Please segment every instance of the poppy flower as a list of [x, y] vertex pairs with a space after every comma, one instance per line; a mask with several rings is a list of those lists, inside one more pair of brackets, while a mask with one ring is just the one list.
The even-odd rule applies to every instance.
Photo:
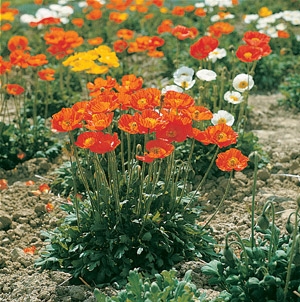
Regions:
[[200, 7], [201, 8], [197, 8], [194, 12], [195, 15], [199, 17], [205, 17], [206, 15], [206, 10], [205, 9]]
[[101, 78], [99, 77], [94, 80], [94, 83], [90, 82], [87, 83], [87, 87], [89, 91], [89, 95], [93, 97], [98, 95], [104, 92], [104, 91], [108, 91], [112, 89], [117, 83], [116, 79], [111, 77], [112, 76], [107, 76], [106, 79]]
[[286, 31], [282, 30], [278, 30], [277, 33], [278, 38], [289, 38], [290, 36], [290, 34]]
[[46, 17], [36, 22], [31, 22], [30, 21], [29, 26], [33, 27], [37, 27], [41, 25], [51, 25], [60, 24], [61, 22], [60, 18], [50, 17]]
[[224, 100], [228, 102], [229, 103], [234, 104], [238, 104], [244, 101], [244, 99], [241, 93], [236, 91], [227, 91], [224, 95]]
[[197, 121], [210, 120], [213, 116], [212, 112], [210, 110], [203, 106], [192, 106], [188, 108], [188, 112], [191, 114], [191, 118], [195, 121]]
[[35, 182], [31, 180], [29, 180], [25, 182], [26, 187], [27, 186], [30, 186], [35, 184]]
[[199, 40], [190, 46], [190, 55], [194, 58], [200, 60], [207, 58], [210, 52], [217, 48], [219, 43], [217, 39], [209, 36], [203, 36], [203, 37], [199, 39]]
[[79, 135], [76, 142], [75, 143], [78, 147], [85, 148], [86, 148], [93, 152], [98, 154], [102, 154], [115, 150], [116, 147], [121, 143], [119, 139], [118, 140], [117, 132], [112, 135], [107, 133], [99, 132], [84, 132]]
[[234, 122], [234, 116], [228, 112], [224, 110], [218, 110], [218, 112], [213, 114], [211, 121], [213, 125], [222, 124], [224, 123], [228, 125], [228, 126], [232, 126]]
[[100, 113], [104, 113], [111, 112], [118, 108], [120, 104], [119, 105], [118, 99], [116, 93], [107, 91], [109, 92], [106, 92], [98, 95], [91, 100], [90, 101], [88, 105], [88, 110], [93, 114]]
[[162, 129], [158, 129], [156, 133], [156, 138], [157, 138], [170, 142], [183, 142], [188, 136], [192, 136], [192, 120], [188, 117], [184, 117], [176, 115], [169, 115], [169, 121], [163, 125]]
[[134, 31], [133, 30], [122, 28], [124, 29], [119, 29], [116, 34], [118, 38], [124, 39], [125, 40], [129, 40], [133, 39], [134, 33]]
[[192, 37], [192, 33], [191, 33], [190, 29], [182, 25], [178, 25], [172, 29], [172, 35], [176, 37], [179, 40], [184, 40]]
[[42, 54], [37, 54], [39, 55], [31, 56], [29, 57], [28, 61], [27, 61], [29, 65], [34, 67], [41, 66], [48, 63], [48, 61], [46, 57], [46, 55]]
[[113, 43], [113, 48], [115, 52], [120, 53], [124, 52], [127, 48], [128, 47], [128, 43], [126, 41], [122, 40], [118, 40]]
[[25, 69], [26, 68], [29, 66], [28, 61], [30, 59], [30, 55], [29, 53], [22, 50], [16, 50], [12, 52], [11, 53], [9, 56], [11, 65], [18, 66]]
[[52, 130], [55, 132], [66, 132], [71, 131], [77, 128], [81, 128], [82, 127], [81, 120], [82, 122], [81, 115], [71, 108], [62, 108], [61, 110], [52, 116], [51, 125]]
[[194, 105], [194, 99], [190, 96], [188, 94], [176, 92], [177, 91], [167, 91], [164, 98], [163, 103], [163, 107], [171, 109], [171, 108], [175, 109], [184, 109], [189, 108], [189, 107]]
[[217, 76], [216, 72], [212, 71], [214, 70], [204, 69], [202, 69], [197, 71], [196, 75], [198, 78], [199, 79], [203, 81], [207, 81], [208, 82], [216, 80]]
[[108, 127], [112, 122], [114, 114], [112, 113], [98, 113], [96, 114], [92, 114], [90, 117], [90, 119], [86, 119], [85, 122], [86, 122], [85, 127], [86, 128], [90, 130], [97, 130], [99, 131], [104, 129]]
[[81, 18], [75, 18], [71, 20], [71, 23], [76, 26], [80, 28], [84, 25], [84, 20]]
[[238, 134], [229, 126], [223, 123], [224, 124], [219, 124], [212, 126], [207, 127], [204, 131], [194, 131], [194, 138], [199, 141], [205, 145], [211, 144], [215, 144], [220, 148], [226, 147], [232, 144], [235, 144], [237, 141]]
[[39, 190], [43, 193], [48, 193], [50, 190], [50, 188], [48, 184], [44, 183], [40, 185], [39, 186]]
[[121, 80], [121, 85], [117, 84], [116, 83], [115, 89], [116, 87], [117, 91], [125, 93], [132, 93], [135, 91], [137, 91], [142, 88], [143, 83], [143, 79], [141, 77], [137, 77], [133, 74], [127, 74], [129, 75], [124, 75]]
[[8, 188], [8, 183], [6, 179], [0, 179], [0, 190], [3, 190]]
[[86, 13], [86, 19], [89, 20], [97, 20], [101, 18], [102, 16], [102, 11], [99, 9], [95, 9], [91, 10], [87, 15]]
[[30, 246], [32, 247], [27, 247], [23, 249], [24, 253], [32, 255], [34, 255], [35, 251], [36, 251], [36, 247], [34, 246]]
[[11, 71], [12, 66], [11, 62], [7, 61], [4, 61], [2, 56], [0, 56], [0, 73], [1, 75], [6, 73], [7, 72]]
[[172, 31], [173, 25], [173, 21], [169, 19], [165, 19], [167, 20], [163, 20], [159, 26], [157, 27], [157, 31], [160, 35], [162, 33], [167, 32], [171, 33]]
[[252, 89], [254, 85], [254, 81], [252, 76], [247, 74], [241, 73], [243, 74], [239, 74], [233, 79], [233, 83], [232, 84], [235, 90], [236, 90], [239, 92], [244, 92], [244, 91]]
[[38, 75], [41, 80], [47, 81], [51, 81], [55, 80], [54, 76], [55, 72], [55, 70], [50, 68], [45, 68], [47, 69], [44, 69], [40, 71], [38, 71]]
[[22, 94], [25, 90], [23, 87], [17, 84], [6, 84], [5, 87], [8, 94], [14, 95], [18, 95]]
[[171, 12], [173, 15], [178, 16], [184, 16], [185, 12], [185, 8], [181, 6], [174, 6], [173, 10]]
[[96, 38], [91, 38], [87, 40], [88, 44], [93, 45], [99, 45], [103, 43], [103, 38], [101, 37], [94, 37]]
[[140, 114], [136, 114], [137, 121], [139, 130], [138, 133], [142, 134], [151, 133], [155, 131], [157, 131], [162, 128], [166, 121], [163, 120], [160, 114], [156, 111], [150, 109], [146, 109]]
[[216, 164], [219, 169], [223, 171], [227, 171], [229, 172], [233, 170], [237, 171], [241, 171], [247, 167], [249, 159], [248, 157], [242, 154], [240, 150], [233, 148], [230, 149], [224, 152], [218, 154], [216, 161]]
[[240, 61], [248, 63], [251, 62], [261, 59], [262, 55], [262, 48], [254, 46], [248, 45], [243, 45], [239, 46], [236, 52], [236, 56]]
[[161, 93], [159, 89], [155, 88], [144, 88], [146, 89], [141, 89], [131, 95], [131, 100], [130, 104], [132, 108], [139, 111], [143, 111], [145, 109], [152, 109], [160, 105], [160, 99]]
[[1, 25], [0, 30], [3, 32], [11, 30], [12, 26], [10, 23], [5, 23]]
[[54, 205], [53, 204], [49, 202], [49, 204], [48, 202], [45, 206], [46, 211], [49, 212], [53, 211], [54, 209]]
[[11, 52], [17, 50], [29, 50], [30, 48], [28, 45], [28, 40], [25, 36], [21, 36], [18, 35], [11, 37], [7, 44], [7, 47]]
[[220, 38], [223, 34], [229, 34], [234, 31], [234, 26], [227, 22], [217, 22], [210, 26], [209, 25], [208, 31], [212, 36], [216, 38]]
[[242, 39], [247, 44], [253, 46], [259, 47], [263, 44], [268, 44], [270, 41], [271, 37], [263, 33], [262, 33], [255, 31], [246, 31]]
[[109, 16], [109, 20], [114, 22], [118, 24], [120, 24], [128, 19], [129, 15], [126, 13], [115, 12], [111, 12]]
[[131, 134], [135, 134], [139, 133], [138, 117], [138, 113], [134, 114], [136, 115], [124, 114], [120, 117], [120, 118], [118, 122], [118, 128], [126, 132]]

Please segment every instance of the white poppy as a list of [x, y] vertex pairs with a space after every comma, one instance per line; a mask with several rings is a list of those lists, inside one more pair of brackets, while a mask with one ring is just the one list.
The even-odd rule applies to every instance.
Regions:
[[227, 91], [224, 95], [224, 100], [230, 103], [234, 104], [238, 104], [244, 101], [243, 97], [240, 92], [234, 91]]
[[227, 53], [225, 49], [223, 48], [216, 48], [216, 49], [210, 52], [208, 56], [209, 61], [210, 60], [214, 63], [219, 59], [223, 59], [221, 58], [226, 57]]
[[191, 68], [184, 66], [178, 69], [177, 69], [173, 75], [174, 79], [174, 83], [179, 86], [187, 90], [193, 87], [195, 83], [195, 80], [193, 80], [194, 70]]
[[251, 90], [253, 88], [254, 84], [253, 77], [250, 75], [242, 73], [243, 74], [238, 74], [233, 80], [232, 86], [233, 84], [234, 89], [240, 92], [243, 92], [247, 90]]
[[183, 92], [183, 89], [180, 87], [176, 85], [169, 85], [165, 87], [161, 90], [162, 95], [163, 94], [164, 94], [168, 91], [170, 91], [181, 92], [179, 93]]
[[212, 117], [211, 121], [213, 125], [222, 124], [227, 124], [228, 126], [232, 126], [234, 122], [234, 116], [228, 112], [224, 110], [219, 110], [218, 112], [213, 114], [213, 119]]
[[198, 71], [197, 71], [196, 75], [200, 80], [207, 81], [211, 81], [216, 80], [217, 75], [214, 71], [206, 69], [202, 69]]
[[249, 15], [245, 15], [243, 18], [245, 23], [248, 24], [249, 24], [255, 21], [259, 18], [259, 15], [257, 14], [247, 14]]

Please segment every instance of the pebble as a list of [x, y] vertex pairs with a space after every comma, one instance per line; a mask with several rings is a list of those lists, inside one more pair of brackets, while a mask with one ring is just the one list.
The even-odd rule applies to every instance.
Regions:
[[4, 211], [0, 210], [0, 230], [5, 230], [9, 228], [11, 226], [12, 220], [9, 214]]

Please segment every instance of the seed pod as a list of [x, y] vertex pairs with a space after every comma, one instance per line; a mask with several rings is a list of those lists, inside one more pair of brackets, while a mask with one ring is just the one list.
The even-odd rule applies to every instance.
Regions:
[[263, 230], [264, 230], [268, 229], [269, 225], [270, 224], [268, 219], [264, 213], [260, 216], [259, 217], [257, 223], [258, 226]]
[[285, 227], [288, 233], [291, 234], [293, 233], [294, 227], [289, 218], [285, 226]]

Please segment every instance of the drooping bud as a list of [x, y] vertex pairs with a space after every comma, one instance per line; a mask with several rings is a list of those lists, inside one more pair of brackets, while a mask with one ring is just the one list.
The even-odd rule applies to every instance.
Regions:
[[223, 251], [223, 255], [226, 260], [230, 263], [233, 263], [235, 259], [234, 254], [232, 250], [229, 246], [229, 245], [226, 244], [226, 245]]
[[259, 217], [257, 223], [257, 225], [261, 228], [259, 229], [265, 230], [269, 228], [269, 224], [270, 224], [268, 219], [264, 213], [260, 216]]
[[294, 229], [294, 227], [290, 220], [290, 218], [289, 218], [285, 226], [286, 229], [289, 234], [292, 234]]

